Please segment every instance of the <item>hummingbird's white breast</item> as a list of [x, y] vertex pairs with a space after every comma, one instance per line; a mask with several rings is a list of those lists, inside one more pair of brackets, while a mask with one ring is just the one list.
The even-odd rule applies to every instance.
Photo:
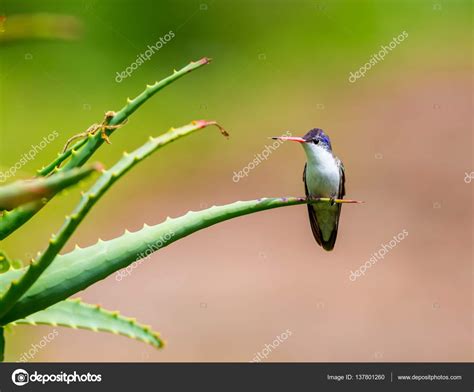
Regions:
[[334, 155], [323, 147], [309, 143], [304, 145], [305, 151], [307, 156], [306, 179], [307, 188], [311, 196], [316, 197], [337, 197], [339, 189], [340, 179], [340, 170]]

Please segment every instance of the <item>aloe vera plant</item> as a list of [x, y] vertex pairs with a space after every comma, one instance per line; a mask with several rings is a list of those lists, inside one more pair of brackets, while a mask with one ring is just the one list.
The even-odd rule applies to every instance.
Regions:
[[[124, 125], [129, 116], [156, 93], [182, 76], [208, 63], [210, 59], [204, 58], [190, 64], [159, 82], [150, 85], [134, 99], [128, 99], [126, 105], [116, 113], [112, 112], [103, 123], [96, 127], [81, 140], [59, 154], [55, 160], [41, 169], [35, 179], [17, 182], [0, 188], [0, 239], [7, 237], [28, 221], [60, 191], [96, 171], [100, 172], [99, 177], [89, 190], [83, 193], [79, 202], [60, 228], [50, 239], [44, 250], [24, 267], [9, 258], [4, 252], [0, 251], [0, 356], [3, 361], [5, 348], [4, 327], [11, 325], [36, 325], [41, 324], [115, 333], [142, 341], [160, 349], [164, 344], [158, 333], [145, 326], [118, 314], [70, 297], [82, 290], [150, 253], [202, 229], [226, 220], [264, 210], [307, 203], [326, 203], [329, 199], [310, 200], [296, 197], [280, 198], [265, 198], [248, 201], [240, 201], [195, 212], [191, 211], [178, 218], [167, 218], [163, 223], [153, 226], [144, 225], [142, 229], [132, 233], [125, 230], [123, 235], [109, 241], [98, 240], [96, 244], [83, 249], [77, 247], [66, 255], [60, 252], [93, 206], [110, 188], [118, 180], [137, 164], [161, 148], [178, 139], [210, 126], [216, 126], [225, 137], [228, 133], [214, 121], [198, 120], [178, 128], [173, 128], [159, 136], [151, 138], [139, 148], [122, 156], [115, 165], [105, 171], [99, 164], [82, 167], [102, 144], [120, 125]], [[349, 200], [336, 200], [336, 202], [354, 202]]]

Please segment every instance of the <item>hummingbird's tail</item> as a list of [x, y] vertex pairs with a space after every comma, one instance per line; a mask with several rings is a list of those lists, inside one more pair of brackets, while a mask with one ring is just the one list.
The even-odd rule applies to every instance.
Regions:
[[317, 219], [316, 215], [315, 210], [312, 205], [309, 204], [307, 205], [310, 224], [312, 231], [314, 237], [316, 241], [321, 247], [327, 251], [333, 250], [337, 237], [338, 229], [338, 225], [341, 209], [341, 204], [338, 204], [338, 209], [337, 214], [336, 223], [332, 232], [328, 240], [324, 240]]

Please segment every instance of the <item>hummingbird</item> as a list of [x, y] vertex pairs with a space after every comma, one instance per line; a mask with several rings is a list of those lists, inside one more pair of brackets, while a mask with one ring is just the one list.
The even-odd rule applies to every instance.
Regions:
[[327, 251], [331, 251], [334, 247], [337, 237], [339, 220], [341, 211], [341, 204], [333, 202], [336, 199], [342, 199], [345, 194], [345, 173], [342, 161], [334, 155], [329, 137], [325, 133], [322, 129], [313, 128], [302, 137], [273, 137], [272, 139], [291, 141], [301, 143], [306, 155], [307, 161], [304, 167], [303, 175], [306, 197], [315, 198], [323, 197], [332, 199], [329, 203], [325, 203], [307, 204], [309, 219], [313, 235], [317, 243]]

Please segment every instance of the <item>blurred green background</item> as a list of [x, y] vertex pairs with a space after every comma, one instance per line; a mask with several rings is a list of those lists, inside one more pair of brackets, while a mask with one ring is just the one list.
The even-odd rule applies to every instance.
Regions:
[[[365, 206], [344, 205], [336, 250], [326, 254], [313, 241], [304, 206], [275, 210], [230, 221], [198, 233], [160, 251], [120, 283], [112, 276], [80, 294], [83, 299], [137, 318], [160, 331], [169, 344], [162, 352], [118, 336], [57, 328], [59, 335], [35, 355], [34, 361], [247, 361], [288, 328], [294, 334], [270, 354], [267, 361], [472, 361], [472, 186], [462, 180], [472, 169], [472, 7], [470, 1], [254, 1], [1, 1], [0, 14], [7, 17], [4, 34], [14, 16], [40, 13], [65, 16], [57, 27], [61, 38], [0, 39], [0, 170], [5, 171], [45, 136], [56, 130], [60, 134], [14, 177], [27, 178], [54, 157], [69, 137], [102, 120], [106, 110], [118, 110], [148, 84], [205, 55], [215, 60], [163, 90], [132, 117], [94, 157], [110, 167], [126, 149], [130, 151], [145, 142], [147, 137], [200, 118], [218, 121], [231, 133], [228, 141], [209, 128], [173, 144], [145, 161], [112, 188], [87, 218], [66, 250], [115, 237], [129, 230], [213, 205], [266, 196], [302, 195], [303, 151], [297, 146], [284, 144], [245, 178], [236, 183], [231, 178], [271, 142], [266, 138], [290, 130], [296, 137], [317, 126], [331, 135], [334, 151], [345, 163], [347, 197], [366, 200]], [[79, 199], [79, 187], [61, 195], [1, 246], [13, 257], [28, 259], [39, 251]], [[7, 360], [15, 361], [53, 329], [16, 327], [8, 332]], [[358, 281], [350, 282], [348, 275], [405, 228], [410, 235]], [[404, 30], [409, 37], [353, 84], [347, 78]], [[171, 29], [175, 37], [119, 84], [114, 78]]]

